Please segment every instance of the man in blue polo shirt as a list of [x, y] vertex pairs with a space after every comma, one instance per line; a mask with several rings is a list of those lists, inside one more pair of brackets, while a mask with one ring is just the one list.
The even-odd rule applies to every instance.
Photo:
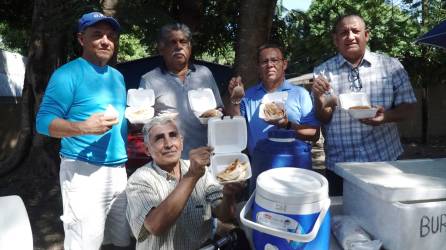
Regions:
[[[267, 138], [268, 131], [275, 128], [284, 128], [296, 131], [296, 138], [306, 141], [316, 141], [319, 137], [319, 123], [315, 117], [313, 105], [311, 97], [308, 91], [302, 87], [294, 85], [285, 80], [285, 71], [287, 67], [287, 61], [284, 57], [283, 50], [278, 46], [274, 44], [265, 44], [258, 48], [258, 68], [261, 80], [258, 84], [246, 90], [245, 96], [239, 101], [231, 99], [227, 112], [233, 115], [241, 115], [246, 118], [248, 125], [248, 153], [252, 156], [256, 143], [260, 140]], [[286, 117], [277, 121], [266, 121], [259, 117], [259, 108], [263, 98], [266, 94], [275, 92], [287, 92], [287, 98], [285, 102]], [[234, 96], [233, 91], [236, 86], [243, 86], [240, 76], [231, 79], [228, 88], [230, 96]]]
[[64, 249], [100, 249], [102, 244], [122, 249], [130, 244], [129, 227], [125, 219], [126, 203], [125, 189], [127, 180], [124, 164], [127, 160], [125, 147], [127, 132], [127, 125], [124, 115], [126, 100], [126, 90], [123, 77], [117, 70], [107, 65], [113, 55], [118, 42], [120, 25], [115, 19], [96, 12], [83, 15], [79, 20], [77, 39], [82, 48], [82, 56], [62, 66], [53, 73], [46, 89], [36, 120], [36, 130], [41, 134], [61, 139], [61, 150], [60, 181], [63, 204], [63, 212], [62, 218], [65, 234]]

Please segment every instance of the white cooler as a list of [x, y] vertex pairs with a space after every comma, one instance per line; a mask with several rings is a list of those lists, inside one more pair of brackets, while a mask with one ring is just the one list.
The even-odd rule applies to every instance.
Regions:
[[441, 159], [427, 159], [384, 162], [354, 163], [338, 163], [335, 167], [334, 171], [344, 179], [344, 191], [343, 201], [344, 213], [351, 215], [359, 222], [361, 226], [375, 238], [382, 240], [384, 247], [389, 250], [446, 250], [446, 158]]

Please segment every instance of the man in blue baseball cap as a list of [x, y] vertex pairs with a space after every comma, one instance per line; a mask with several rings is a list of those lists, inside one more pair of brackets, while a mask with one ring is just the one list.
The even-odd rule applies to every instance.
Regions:
[[41, 134], [61, 139], [60, 154], [61, 158], [60, 173], [60, 181], [63, 204], [63, 212], [62, 219], [65, 233], [64, 250], [81, 249], [100, 249], [102, 244], [110, 248], [123, 249], [130, 245], [130, 233], [125, 214], [127, 203], [125, 192], [127, 177], [124, 164], [127, 160], [125, 145], [127, 134], [127, 125], [124, 115], [126, 103], [126, 89], [122, 74], [107, 64], [113, 55], [118, 41], [120, 25], [115, 19], [94, 11], [82, 16], [79, 21], [77, 39], [82, 48], [82, 56], [62, 66], [53, 73], [46, 89], [36, 120], [37, 131]]
[[120, 25], [117, 20], [112, 17], [103, 15], [102, 13], [98, 12], [93, 12], [85, 14], [79, 19], [78, 26], [78, 32], [83, 32], [86, 28], [94, 25], [99, 22], [105, 22], [111, 25], [114, 30], [116, 31], [120, 31]]

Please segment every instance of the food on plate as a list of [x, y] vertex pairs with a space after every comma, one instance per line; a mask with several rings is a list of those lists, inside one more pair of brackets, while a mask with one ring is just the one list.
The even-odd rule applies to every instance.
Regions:
[[205, 118], [216, 117], [220, 115], [220, 111], [216, 109], [210, 109], [212, 110], [208, 110], [202, 113], [199, 117], [201, 118]]
[[224, 171], [220, 172], [217, 176], [217, 180], [221, 182], [232, 181], [243, 180], [247, 175], [248, 163], [246, 162], [242, 162], [238, 159], [236, 159], [228, 165]]
[[284, 106], [275, 102], [264, 103], [264, 114], [266, 119], [271, 120], [279, 119], [285, 116], [285, 112], [283, 107]]
[[369, 106], [353, 106], [348, 109], [359, 110], [364, 110], [372, 108]]

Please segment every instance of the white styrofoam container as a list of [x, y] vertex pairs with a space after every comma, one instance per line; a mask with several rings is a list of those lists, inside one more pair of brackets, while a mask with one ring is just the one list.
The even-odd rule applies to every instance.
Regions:
[[[259, 118], [263, 119], [264, 120], [269, 120], [265, 117], [264, 110], [264, 105], [267, 103], [274, 102], [285, 109], [284, 107], [288, 96], [288, 92], [282, 91], [278, 91], [280, 92], [274, 92], [266, 94], [263, 97], [261, 103], [259, 107]], [[279, 120], [283, 118], [284, 117], [280, 117], [275, 120]]]
[[129, 121], [130, 123], [135, 124], [144, 124], [148, 122], [154, 115], [154, 110], [153, 106], [155, 102], [155, 95], [153, 89], [144, 89], [129, 89], [127, 93], [127, 104], [128, 106], [125, 111], [125, 116]]
[[[199, 119], [202, 124], [207, 124], [207, 123], [210, 118], [201, 118], [200, 115], [209, 110], [218, 108], [217, 107], [217, 105], [215, 97], [213, 91], [209, 88], [198, 88], [200, 89], [192, 90], [188, 91], [188, 98], [190, 106], [195, 116]], [[223, 114], [220, 112], [218, 112], [220, 118]]]
[[[221, 172], [232, 162], [236, 159], [238, 159], [243, 162], [247, 162], [248, 166], [247, 170], [247, 174], [244, 180], [251, 178], [252, 174], [250, 162], [248, 156], [240, 152], [245, 149], [247, 145], [247, 129], [245, 117], [237, 116], [232, 117], [226, 116], [222, 118], [210, 118], [208, 122], [208, 145], [214, 147], [214, 154], [211, 159], [210, 171], [215, 178]], [[228, 181], [223, 183], [229, 183]]]
[[352, 215], [368, 233], [377, 239], [382, 240], [384, 247], [389, 250], [446, 250], [446, 158], [443, 159], [427, 159], [386, 162], [352, 163], [338, 163], [335, 167], [335, 172], [344, 178], [343, 205], [345, 214]]
[[153, 106], [155, 102], [155, 95], [153, 90], [151, 89], [129, 89], [127, 93], [127, 105], [131, 107], [148, 106]]
[[351, 92], [353, 93], [348, 93], [340, 94], [339, 96], [339, 100], [341, 108], [347, 111], [352, 118], [357, 119], [370, 118], [375, 117], [377, 111], [377, 107], [371, 107], [368, 109], [350, 109], [351, 107], [358, 106], [371, 106], [369, 99], [366, 93], [362, 92]]

